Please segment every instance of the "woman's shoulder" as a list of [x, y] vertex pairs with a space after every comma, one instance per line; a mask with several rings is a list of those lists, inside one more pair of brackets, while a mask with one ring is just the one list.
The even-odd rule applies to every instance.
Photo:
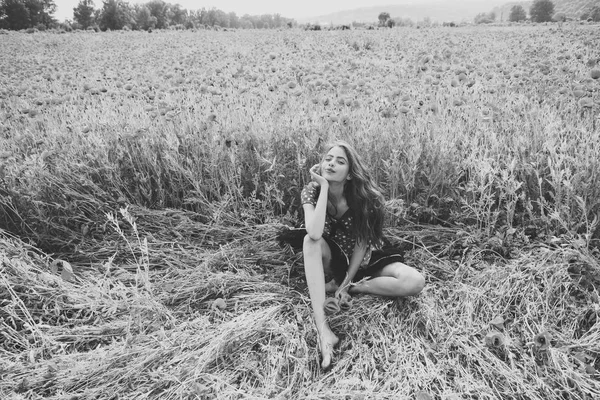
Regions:
[[301, 203], [303, 204], [312, 203], [316, 203], [316, 198], [317, 198], [320, 191], [320, 186], [314, 182], [310, 182], [306, 185], [305, 185], [301, 193]]

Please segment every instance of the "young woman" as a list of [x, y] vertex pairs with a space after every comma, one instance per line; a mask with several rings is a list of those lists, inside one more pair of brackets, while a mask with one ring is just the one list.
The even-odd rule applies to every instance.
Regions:
[[[310, 173], [312, 180], [303, 190], [301, 196], [305, 217], [306, 234], [303, 244], [304, 267], [322, 355], [322, 369], [330, 367], [333, 349], [339, 340], [331, 330], [326, 320], [325, 311], [335, 312], [341, 307], [349, 308], [352, 294], [365, 293], [393, 297], [411, 296], [420, 293], [426, 283], [423, 276], [413, 268], [403, 264], [402, 252], [381, 248], [384, 207], [383, 197], [365, 168], [358, 154], [349, 144], [339, 141], [330, 146], [321, 163], [312, 167]], [[334, 297], [326, 300], [326, 291], [335, 293]], [[325, 275], [334, 277], [326, 284]]]

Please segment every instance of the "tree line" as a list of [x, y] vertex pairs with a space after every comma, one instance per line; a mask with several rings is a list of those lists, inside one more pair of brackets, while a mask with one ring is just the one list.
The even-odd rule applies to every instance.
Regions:
[[[535, 0], [529, 8], [529, 20], [538, 23], [567, 21], [567, 16], [563, 13], [555, 13], [555, 8], [554, 3], [550, 0]], [[414, 26], [415, 24], [410, 19], [392, 18], [388, 12], [381, 12], [378, 17], [378, 26], [391, 28], [395, 26]], [[508, 19], [511, 22], [520, 22], [528, 20], [528, 14], [523, 6], [518, 4], [511, 7]], [[595, 22], [600, 22], [600, 5], [594, 5], [580, 15], [580, 19]], [[496, 13], [494, 11], [487, 13], [481, 13], [475, 16], [474, 23], [478, 24], [493, 23], [496, 19]], [[431, 22], [427, 17], [424, 21], [417, 23], [417, 27], [422, 26], [430, 26]], [[455, 22], [445, 22], [442, 26], [456, 26]]]
[[[555, 13], [555, 4], [550, 0], [535, 0], [529, 8], [529, 20], [537, 23], [550, 22], [554, 21], [556, 22], [567, 21], [567, 16], [563, 13]], [[526, 9], [521, 5], [515, 5], [511, 7], [508, 19], [511, 22], [522, 22], [528, 20]], [[587, 20], [596, 22], [600, 22], [600, 5], [595, 5], [581, 14], [580, 20]], [[494, 12], [489, 13], [480, 13], [473, 19], [476, 24], [495, 22], [496, 17]]]
[[228, 13], [216, 8], [209, 9], [189, 10], [183, 8], [178, 4], [171, 4], [161, 0], [151, 0], [146, 3], [132, 5], [123, 0], [103, 0], [101, 6], [96, 8], [93, 0], [80, 0], [78, 4], [73, 10], [73, 19], [60, 24], [53, 16], [57, 6], [53, 0], [0, 0], [0, 28], [14, 30], [33, 28], [44, 29], [62, 26], [78, 29], [113, 30], [127, 29], [138, 30], [165, 29], [174, 27], [184, 29], [209, 27], [256, 29], [268, 29], [295, 26], [295, 21], [277, 14], [249, 15], [237, 16], [235, 12]]

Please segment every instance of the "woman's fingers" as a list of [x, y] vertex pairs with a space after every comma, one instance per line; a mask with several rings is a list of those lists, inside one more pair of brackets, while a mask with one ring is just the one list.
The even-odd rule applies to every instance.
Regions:
[[311, 176], [315, 179], [318, 177], [320, 177], [319, 169], [319, 164], [315, 164], [310, 170]]
[[310, 169], [310, 173], [311, 177], [316, 184], [320, 186], [326, 185], [327, 181], [320, 173], [320, 166], [321, 165], [317, 164]]

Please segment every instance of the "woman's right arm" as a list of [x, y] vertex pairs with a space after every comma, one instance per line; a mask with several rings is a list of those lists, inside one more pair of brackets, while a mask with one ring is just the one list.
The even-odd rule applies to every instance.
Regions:
[[316, 205], [310, 204], [304, 204], [303, 206], [305, 218], [305, 226], [309, 237], [314, 240], [317, 240], [321, 238], [323, 233], [325, 223], [326, 207], [327, 207], [328, 183], [321, 184], [321, 189]]
[[318, 186], [320, 186], [320, 191], [319, 196], [315, 205], [309, 203], [303, 205], [305, 220], [305, 226], [310, 239], [317, 240], [321, 238], [324, 230], [326, 210], [327, 206], [329, 182], [319, 174], [319, 164], [313, 166], [310, 170], [311, 177]]

